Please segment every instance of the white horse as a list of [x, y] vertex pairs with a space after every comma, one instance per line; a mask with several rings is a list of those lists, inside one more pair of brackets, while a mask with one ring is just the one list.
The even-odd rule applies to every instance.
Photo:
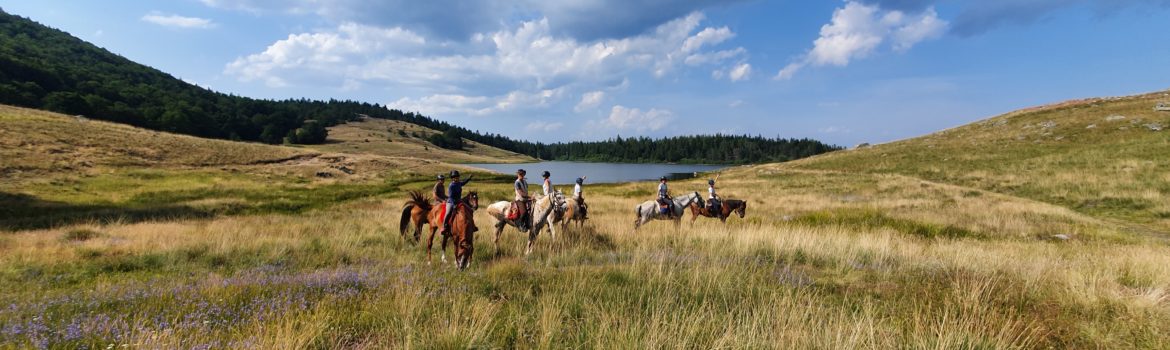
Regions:
[[671, 200], [673, 205], [671, 209], [673, 216], [671, 217], [661, 213], [658, 202], [655, 200], [647, 201], [635, 207], [637, 217], [634, 223], [635, 225], [634, 230], [636, 231], [640, 226], [653, 220], [674, 220], [676, 228], [678, 226], [686, 208], [693, 204], [702, 202], [702, 198], [696, 191], [692, 193], [675, 197]]
[[[544, 196], [534, 202], [530, 217], [532, 221], [529, 226], [529, 236], [525, 254], [526, 255], [530, 254], [536, 238], [539, 233], [548, 223], [548, 217], [564, 198], [557, 193], [551, 196]], [[486, 211], [493, 220], [493, 225], [495, 228], [495, 237], [494, 242], [498, 251], [498, 241], [504, 228], [508, 225], [519, 228], [517, 224], [514, 220], [508, 220], [507, 217], [512, 202], [506, 201], [499, 201], [488, 206]], [[549, 231], [555, 239], [555, 229], [549, 224]]]

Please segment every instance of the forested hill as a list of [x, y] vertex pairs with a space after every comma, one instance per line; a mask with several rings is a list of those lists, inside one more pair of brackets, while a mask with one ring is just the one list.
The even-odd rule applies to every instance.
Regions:
[[797, 159], [837, 149], [818, 141], [722, 135], [678, 137], [654, 140], [644, 138], [607, 140], [603, 142], [543, 144], [511, 139], [505, 136], [481, 133], [416, 114], [390, 109], [380, 105], [352, 101], [262, 100], [220, 93], [187, 83], [161, 71], [134, 62], [58, 30], [0, 10], [0, 103], [47, 110], [124, 123], [152, 129], [212, 138], [267, 142], [319, 143], [324, 141], [327, 127], [365, 116], [405, 121], [442, 132], [428, 137], [434, 144], [448, 148], [460, 148], [464, 139], [543, 159], [609, 161], [746, 163]]

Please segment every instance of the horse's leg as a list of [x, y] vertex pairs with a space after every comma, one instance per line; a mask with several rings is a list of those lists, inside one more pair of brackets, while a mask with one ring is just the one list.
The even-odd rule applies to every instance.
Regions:
[[432, 225], [430, 229], [430, 233], [428, 237], [427, 246], [427, 261], [428, 265], [431, 264], [432, 258], [431, 252], [433, 244], [433, 240], [436, 230]]
[[441, 256], [443, 264], [447, 263], [446, 257], [446, 250], [450, 236], [448, 235], [442, 235], [441, 248]]
[[531, 254], [533, 246], [539, 232], [539, 230], [535, 228], [531, 229], [530, 228], [528, 241], [526, 246], [525, 255], [527, 256]]
[[501, 236], [503, 230], [506, 225], [506, 223], [502, 221], [498, 221], [495, 225], [495, 237], [493, 242], [497, 257], [500, 253], [499, 246], [498, 242]]

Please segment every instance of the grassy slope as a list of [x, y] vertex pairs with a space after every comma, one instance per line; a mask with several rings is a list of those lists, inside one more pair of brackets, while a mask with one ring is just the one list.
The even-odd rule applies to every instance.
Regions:
[[398, 191], [398, 184], [428, 180], [431, 174], [449, 170], [454, 166], [436, 160], [363, 154], [326, 153], [309, 149], [205, 139], [153, 131], [107, 122], [80, 119], [59, 114], [0, 105], [0, 202], [0, 230], [48, 227], [86, 221], [135, 221], [165, 218], [199, 218], [225, 214], [268, 212], [294, 213], [333, 204], [340, 200]]
[[[423, 135], [430, 135], [436, 133], [436, 131], [406, 122], [372, 118], [365, 118], [360, 121], [340, 125], [329, 128], [329, 140], [326, 144], [312, 146], [312, 148], [330, 152], [366, 154], [436, 160], [451, 163], [529, 162], [536, 160], [524, 155], [468, 141], [469, 147], [463, 151], [456, 151], [439, 148], [422, 139], [411, 137], [410, 132], [417, 132]], [[408, 136], [398, 135], [398, 130], [404, 130]]]
[[[216, 193], [201, 202], [231, 201], [229, 188], [239, 192], [235, 203], [255, 208], [240, 215], [161, 216], [131, 221], [77, 221], [55, 227], [0, 234], [0, 306], [0, 346], [106, 347], [111, 344], [169, 348], [211, 347], [242, 348], [465, 348], [469, 347], [530, 348], [756, 348], [781, 346], [796, 348], [1161, 348], [1170, 346], [1170, 252], [1167, 242], [1130, 234], [1128, 228], [1061, 205], [899, 174], [810, 169], [816, 161], [780, 164], [730, 168], [721, 176], [722, 195], [749, 201], [747, 219], [732, 218], [726, 226], [708, 218], [677, 229], [657, 221], [632, 234], [633, 206], [651, 197], [654, 184], [587, 185], [592, 220], [583, 230], [540, 235], [534, 255], [523, 257], [523, 236], [509, 227], [496, 247], [484, 209], [476, 213], [478, 231], [472, 269], [460, 272], [445, 264], [427, 265], [421, 248], [400, 238], [396, 229], [403, 189], [424, 189], [428, 184], [402, 182], [401, 173], [385, 172], [368, 181], [322, 180], [281, 173], [284, 165], [234, 166], [235, 172], [212, 168], [109, 167], [109, 174], [60, 183], [25, 181], [14, 189], [59, 196], [61, 202], [116, 200], [124, 188], [175, 187], [179, 189], [132, 196], [142, 205], [191, 204], [182, 193]], [[477, 181], [469, 189], [482, 193], [481, 205], [508, 197], [508, 183]], [[703, 190], [705, 184], [698, 180], [671, 183], [676, 192]], [[1069, 242], [1050, 239], [1055, 233], [1072, 234]], [[292, 205], [294, 210], [269, 210], [265, 205]]]
[[925, 136], [863, 149], [835, 153], [791, 163], [788, 168], [883, 174], [898, 174], [1033, 199], [1062, 206], [1097, 217], [1133, 223], [1162, 232], [1170, 232], [1170, 146], [1170, 113], [1153, 111], [1152, 107], [1158, 102], [1170, 100], [1165, 92], [1138, 96], [1073, 101], [1016, 112]]

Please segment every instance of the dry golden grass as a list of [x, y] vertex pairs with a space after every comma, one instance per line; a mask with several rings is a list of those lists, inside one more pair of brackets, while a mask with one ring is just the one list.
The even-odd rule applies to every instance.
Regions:
[[[1052, 205], [990, 194], [966, 198], [967, 208], [945, 204], [964, 189], [893, 176], [799, 172], [793, 178], [748, 176], [777, 170], [760, 167], [735, 169], [721, 177], [727, 195], [750, 200], [747, 220], [732, 218], [727, 226], [708, 219], [676, 228], [668, 222], [655, 222], [632, 235], [632, 207], [645, 198], [621, 195], [652, 183], [587, 187], [592, 219], [587, 230], [559, 234], [555, 242], [545, 232], [532, 256], [522, 257], [524, 237], [510, 228], [496, 251], [487, 232], [480, 231], [473, 268], [462, 273], [445, 264], [426, 265], [421, 248], [403, 242], [395, 228], [400, 200], [391, 198], [363, 200], [301, 215], [261, 215], [199, 220], [81, 226], [102, 233], [82, 243], [61, 239], [70, 228], [13, 233], [0, 240], [0, 265], [5, 267], [3, 278], [17, 286], [38, 286], [46, 296], [67, 293], [83, 285], [98, 291], [146, 278], [197, 284], [201, 296], [242, 295], [216, 281], [272, 264], [282, 266], [276, 274], [314, 274], [322, 270], [389, 272], [354, 294], [324, 295], [312, 300], [313, 308], [270, 319], [244, 319], [241, 331], [213, 326], [170, 331], [165, 338], [137, 338], [138, 344], [245, 344], [268, 348], [339, 347], [669, 347], [930, 348], [1157, 347], [1167, 345], [1170, 316], [1170, 249], [1163, 243], [1135, 238], [1119, 239], [1119, 228]], [[830, 222], [804, 220], [810, 212], [870, 210], [923, 224], [966, 225], [975, 235], [963, 238], [926, 238], [900, 230], [909, 226], [877, 226], [846, 220]], [[101, 267], [153, 256], [164, 262], [117, 273]], [[1020, 232], [1056, 232], [1071, 227], [1083, 228], [1070, 242]], [[31, 297], [27, 289], [6, 289], [4, 302]], [[78, 280], [62, 285], [44, 277], [70, 274]], [[490, 194], [508, 185], [479, 185], [472, 187]], [[674, 184], [678, 191], [703, 186], [694, 181]], [[489, 220], [481, 209], [476, 218], [482, 229]], [[24, 277], [30, 269], [42, 272], [43, 278]], [[150, 307], [166, 314], [168, 307]]]
[[[359, 121], [340, 125], [329, 128], [329, 138], [327, 144], [311, 146], [312, 148], [327, 152], [380, 155], [408, 161], [428, 160], [449, 163], [468, 163], [531, 162], [536, 160], [527, 156], [470, 141], [466, 141], [469, 146], [466, 150], [458, 151], [443, 149], [430, 144], [424, 137], [437, 133], [431, 129], [406, 122], [372, 118], [364, 118]], [[424, 138], [412, 137], [411, 133], [417, 133]], [[398, 130], [404, 131], [406, 136], [399, 135]]]
[[[1028, 156], [1028, 164], [1052, 167], [1031, 173], [1005, 171], [1024, 166], [1004, 159], [1030, 152], [1069, 152], [1070, 148], [1011, 149], [988, 158], [974, 153], [921, 151], [914, 140], [795, 163], [729, 168], [719, 177], [722, 195], [748, 201], [747, 219], [731, 218], [727, 224], [701, 217], [694, 225], [656, 221], [633, 233], [634, 206], [652, 196], [654, 184], [586, 185], [591, 218], [585, 229], [541, 235], [531, 256], [523, 256], [525, 237], [509, 227], [495, 248], [484, 209], [475, 213], [480, 230], [471, 269], [462, 272], [436, 260], [428, 265], [423, 248], [400, 237], [396, 228], [405, 189], [425, 189], [425, 183], [373, 192], [361, 186], [413, 176], [389, 171], [354, 182], [360, 196], [283, 214], [278, 211], [243, 215], [80, 223], [0, 234], [0, 305], [9, 305], [0, 316], [0, 346], [222, 348], [1170, 348], [1170, 245], [1154, 221], [1122, 222], [1134, 209], [1086, 210], [1051, 198], [1081, 200], [1094, 193], [1158, 203], [1162, 161], [1140, 152], [1113, 162], [1089, 156]], [[30, 182], [14, 187], [66, 202], [106, 200], [114, 191], [92, 189], [127, 184], [131, 199], [153, 192], [133, 192], [150, 185], [211, 191], [265, 188], [279, 197], [302, 197], [315, 192], [348, 193], [329, 182], [273, 173], [272, 167], [213, 169], [172, 169], [150, 173], [111, 166], [106, 180], [67, 185]], [[466, 190], [479, 190], [483, 204], [508, 197], [509, 184], [478, 181]], [[186, 205], [220, 206], [234, 203], [232, 196], [176, 197]], [[697, 180], [671, 183], [675, 192], [702, 191], [706, 185]], [[1113, 164], [1075, 177], [1078, 162]], [[1075, 104], [1010, 116], [1015, 118], [1080, 106]], [[1139, 179], [1106, 180], [1125, 172], [1146, 174]], [[946, 162], [961, 158], [961, 167]]]
[[1170, 137], [1170, 113], [1153, 111], [1152, 106], [1169, 98], [1167, 91], [1144, 95], [1072, 101], [1014, 112], [979, 122], [920, 137], [862, 149], [837, 152], [790, 163], [786, 168], [897, 174], [1028, 198], [1058, 205], [1100, 218], [1163, 233], [1170, 231], [1170, 185], [1165, 176], [1170, 167]]

